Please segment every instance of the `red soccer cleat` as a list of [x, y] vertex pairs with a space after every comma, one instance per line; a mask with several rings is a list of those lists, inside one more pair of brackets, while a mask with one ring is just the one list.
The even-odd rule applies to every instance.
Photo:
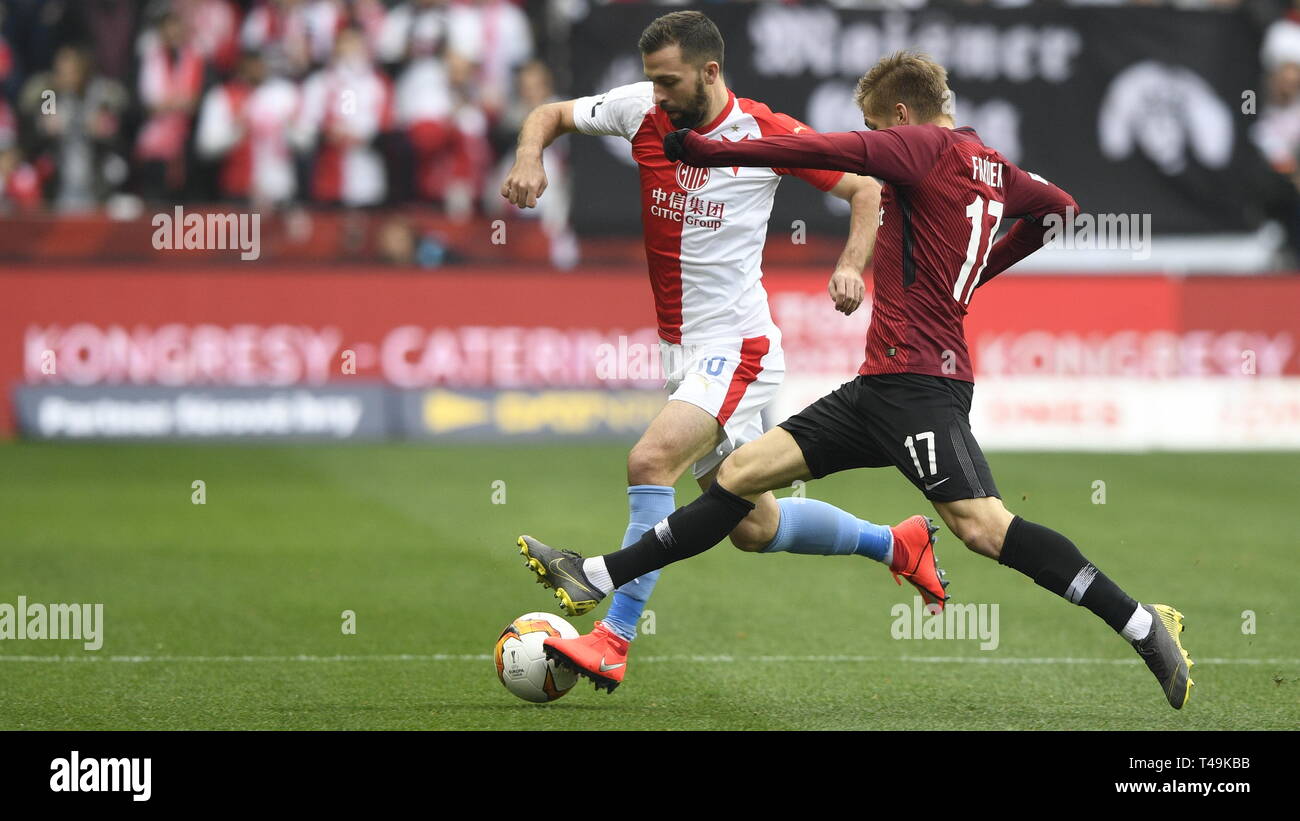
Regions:
[[593, 681], [597, 690], [602, 688], [611, 693], [623, 680], [627, 666], [628, 641], [607, 628], [602, 621], [596, 621], [591, 633], [572, 639], [564, 639], [553, 636], [546, 639], [542, 647], [546, 657], [555, 663]]
[[890, 528], [894, 536], [893, 559], [889, 569], [900, 586], [904, 578], [919, 591], [926, 605], [937, 605], [940, 612], [948, 599], [945, 589], [948, 585], [944, 571], [938, 566], [934, 546], [938, 529], [929, 518], [922, 515], [915, 515]]

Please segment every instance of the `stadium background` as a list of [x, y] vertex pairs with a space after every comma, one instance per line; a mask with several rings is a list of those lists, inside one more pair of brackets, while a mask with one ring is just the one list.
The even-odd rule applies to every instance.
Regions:
[[[640, 244], [634, 168], [618, 140], [570, 138], [550, 151], [553, 183], [538, 214], [516, 211], [496, 194], [521, 117], [543, 100], [592, 93], [639, 78], [635, 36], [664, 7], [644, 4], [467, 2], [6, 3], [0, 52], [3, 293], [0, 384], [7, 385], [0, 431], [40, 437], [403, 437], [442, 440], [635, 434], [654, 411], [660, 381], [636, 371], [611, 380], [595, 367], [601, 351], [657, 352]], [[968, 329], [981, 389], [975, 424], [988, 448], [1220, 448], [1300, 446], [1300, 297], [1288, 235], [1300, 212], [1290, 174], [1298, 143], [1300, 23], [1258, 4], [1210, 4], [1203, 8], [966, 4], [884, 9], [795, 4], [711, 4], [728, 44], [726, 75], [731, 86], [826, 131], [856, 127], [851, 84], [879, 55], [906, 46], [927, 49], [948, 65], [960, 115], [1013, 160], [1069, 189], [1087, 214], [1147, 218], [1153, 237], [1121, 249], [1051, 248], [1034, 256], [975, 303]], [[845, 219], [833, 198], [787, 182], [771, 221], [765, 280], [789, 356], [789, 382], [775, 413], [783, 418], [854, 372], [870, 310], [834, 316], [821, 292]], [[257, 258], [222, 248], [158, 249], [156, 218], [209, 213], [260, 216]]]
[[[521, 720], [479, 658], [510, 617], [547, 606], [505, 553], [517, 532], [551, 533], [587, 548], [625, 527], [625, 451], [662, 403], [661, 382], [645, 369], [658, 344], [638, 230], [636, 173], [617, 141], [569, 136], [548, 150], [551, 185], [538, 212], [514, 211], [496, 194], [519, 123], [532, 106], [638, 80], [637, 32], [669, 4], [541, 0], [50, 2], [7, 0], [0, 28], [0, 434], [3, 594], [109, 603], [109, 652], [162, 665], [25, 666], [13, 677], [7, 727], [516, 727]], [[1154, 238], [1144, 249], [1046, 248], [977, 294], [967, 326], [978, 382], [972, 423], [1013, 506], [1080, 536], [1116, 578], [1144, 578], [1139, 597], [1180, 590], [1198, 614], [1199, 646], [1222, 685], [1195, 727], [1295, 726], [1295, 623], [1281, 566], [1291, 561], [1300, 405], [1300, 278], [1296, 277], [1300, 132], [1300, 13], [1272, 2], [1010, 3], [703, 3], [726, 36], [728, 85], [823, 130], [855, 128], [851, 84], [879, 56], [900, 47], [926, 48], [948, 66], [959, 118], [1017, 162], [1071, 191], [1087, 215], [1148, 215]], [[1176, 727], [1134, 695], [1145, 670], [1079, 666], [1065, 679], [1022, 676], [1016, 666], [870, 666], [896, 652], [882, 602], [869, 638], [822, 633], [817, 613], [862, 605], [826, 564], [808, 569], [711, 552], [655, 594], [661, 621], [623, 715], [585, 715], [596, 726], [918, 727], [909, 699], [937, 699], [921, 727]], [[834, 312], [824, 289], [843, 237], [844, 214], [817, 192], [787, 180], [770, 224], [764, 276], [790, 365], [777, 420], [854, 374], [861, 360], [869, 303], [848, 319]], [[260, 218], [255, 259], [231, 248], [160, 249], [158, 220], [206, 213]], [[917, 498], [902, 478], [877, 472], [819, 481], [818, 496], [881, 521], [915, 512]], [[1121, 649], [1071, 608], [1061, 631], [1008, 633], [1001, 648], [1015, 657], [1112, 657]], [[1039, 625], [1060, 617], [1059, 605], [989, 563], [961, 558], [961, 583]], [[727, 652], [851, 654], [846, 665], [753, 678], [751, 668], [701, 666], [723, 635]], [[861, 688], [857, 663], [887, 678], [869, 710], [846, 715], [836, 699]], [[295, 666], [294, 660], [372, 658], [368, 673]], [[339, 637], [336, 614], [347, 607], [363, 615], [360, 636]], [[772, 608], [759, 591], [778, 589], [819, 609]], [[1243, 638], [1238, 613], [1264, 613], [1268, 631]], [[530, 726], [571, 726], [563, 713], [530, 714]], [[722, 599], [706, 582], [721, 572], [738, 581]], [[210, 488], [206, 506], [190, 504], [195, 480]], [[57, 651], [27, 645], [0, 659]]]

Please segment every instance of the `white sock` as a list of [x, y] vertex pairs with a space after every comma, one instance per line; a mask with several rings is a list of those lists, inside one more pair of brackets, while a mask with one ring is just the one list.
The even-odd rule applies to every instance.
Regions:
[[588, 580], [606, 594], [610, 593], [615, 587], [605, 565], [603, 556], [583, 559], [582, 571]]
[[1145, 638], [1149, 635], [1153, 622], [1151, 614], [1139, 602], [1139, 604], [1123, 629], [1122, 634], [1124, 638], [1133, 641]]
[[890, 537], [890, 545], [883, 557], [882, 556], [881, 561], [887, 568], [892, 567], [892, 565], [894, 554], [894, 536], [891, 528]]

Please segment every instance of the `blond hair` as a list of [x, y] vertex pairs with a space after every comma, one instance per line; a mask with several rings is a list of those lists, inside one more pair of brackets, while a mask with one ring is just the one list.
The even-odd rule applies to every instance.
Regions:
[[896, 103], [904, 103], [912, 114], [912, 123], [930, 122], [945, 114], [951, 115], [951, 93], [947, 88], [947, 70], [927, 55], [917, 52], [900, 51], [880, 59], [858, 82], [855, 92], [855, 102], [866, 115], [887, 115]]

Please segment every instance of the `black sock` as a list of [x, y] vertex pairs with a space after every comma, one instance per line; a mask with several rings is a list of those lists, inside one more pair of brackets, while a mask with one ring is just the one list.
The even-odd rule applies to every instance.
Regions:
[[653, 528], [647, 530], [637, 542], [623, 549], [604, 555], [604, 562], [615, 588], [670, 563], [699, 554], [720, 542], [756, 507], [753, 503], [724, 489], [715, 481], [699, 498], [675, 511]]
[[1057, 532], [1016, 516], [1009, 527], [1002, 548], [999, 562], [1028, 576], [1038, 585], [1090, 610], [1117, 632], [1122, 631], [1138, 604], [1086, 559], [1068, 538]]

